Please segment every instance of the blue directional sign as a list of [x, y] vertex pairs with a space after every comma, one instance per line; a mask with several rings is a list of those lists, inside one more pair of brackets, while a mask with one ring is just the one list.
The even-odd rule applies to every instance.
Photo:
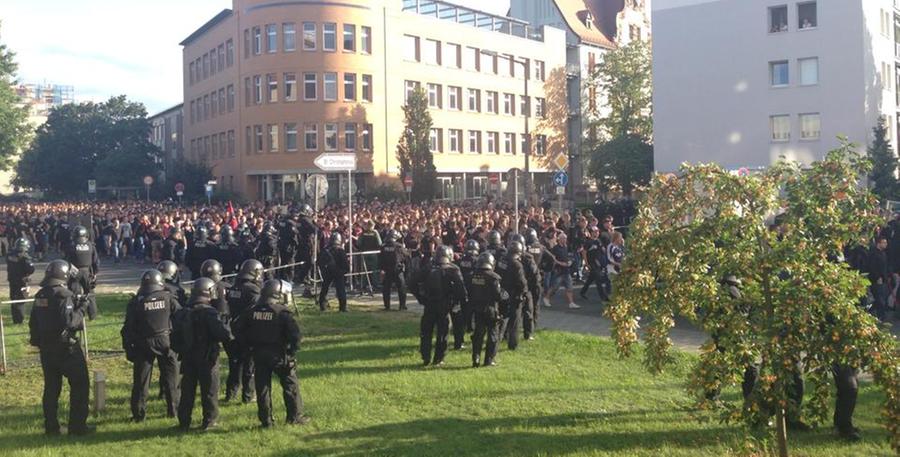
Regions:
[[562, 171], [559, 171], [554, 175], [553, 180], [554, 184], [558, 186], [563, 187], [568, 186], [569, 178], [566, 172]]

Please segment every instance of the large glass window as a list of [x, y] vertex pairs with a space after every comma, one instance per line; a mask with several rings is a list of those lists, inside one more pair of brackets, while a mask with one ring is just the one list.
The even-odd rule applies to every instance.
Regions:
[[266, 51], [269, 53], [273, 53], [277, 52], [277, 29], [275, 24], [268, 24], [265, 26], [266, 30]]
[[813, 85], [818, 84], [818, 58], [806, 58], [798, 60], [800, 85]]
[[788, 31], [788, 9], [786, 5], [781, 5], [768, 8], [769, 22], [769, 33], [775, 33], [784, 32]]
[[338, 129], [337, 124], [331, 123], [326, 123], [324, 126], [324, 131], [325, 151], [333, 151], [337, 150], [338, 146]]
[[368, 102], [372, 101], [372, 75], [362, 75], [361, 90], [362, 94], [362, 101]]
[[285, 123], [285, 143], [286, 151], [297, 151], [297, 138], [298, 132], [296, 123]]
[[798, 3], [797, 7], [798, 13], [798, 26], [800, 30], [809, 29], [817, 27], [817, 4], [814, 0], [810, 2]]
[[344, 73], [344, 100], [349, 101], [356, 101], [356, 73]]
[[317, 47], [317, 27], [316, 23], [312, 22], [303, 22], [303, 49], [307, 51], [315, 51]]
[[771, 140], [775, 142], [786, 142], [790, 140], [790, 116], [786, 115], [776, 115], [770, 117]]
[[326, 101], [337, 101], [337, 73], [331, 72], [325, 72], [323, 78], [324, 91], [323, 98]]
[[356, 26], [352, 24], [343, 24], [343, 50], [347, 52], [356, 52]]
[[337, 28], [335, 23], [323, 23], [323, 51], [336, 51], [336, 32]]
[[317, 75], [314, 73], [304, 73], [304, 100], [312, 101], [317, 99]]
[[305, 124], [305, 149], [308, 151], [314, 151], [318, 150], [318, 129], [316, 124]]
[[364, 54], [372, 54], [372, 31], [371, 27], [365, 26], [361, 26], [360, 47], [360, 51]]
[[821, 124], [820, 126], [820, 114], [818, 113], [799, 114], [801, 130], [801, 139], [806, 140], [818, 140], [820, 137]]
[[287, 52], [296, 51], [296, 27], [295, 23], [283, 23], [283, 51]]
[[786, 86], [789, 84], [789, 66], [788, 61], [778, 61], [774, 62], [770, 62], [770, 84], [775, 87]]

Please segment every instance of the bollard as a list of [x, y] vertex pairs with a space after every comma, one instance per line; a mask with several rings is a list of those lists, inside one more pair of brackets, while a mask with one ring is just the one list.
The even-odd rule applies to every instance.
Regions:
[[0, 366], [0, 375], [5, 375], [7, 371], [7, 356], [6, 349], [5, 332], [4, 323], [3, 319], [2, 312], [0, 312], [0, 350], [2, 350], [2, 366]]
[[94, 413], [96, 417], [101, 411], [105, 410], [106, 392], [106, 375], [104, 371], [98, 370], [94, 372]]

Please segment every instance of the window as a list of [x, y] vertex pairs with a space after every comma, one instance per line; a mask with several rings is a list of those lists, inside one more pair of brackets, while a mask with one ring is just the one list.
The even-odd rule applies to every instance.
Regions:
[[215, 48], [212, 48], [208, 54], [210, 59], [210, 76], [214, 75], [216, 73], [217, 69], [217, 53]]
[[526, 155], [530, 153], [529, 146], [529, 135], [526, 133], [522, 133], [524, 134], [520, 134], [520, 146], [522, 153]]
[[431, 128], [429, 136], [429, 146], [431, 152], [442, 152], [441, 129]]
[[295, 23], [285, 23], [282, 25], [283, 31], [283, 51], [287, 52], [291, 52], [296, 50], [296, 27]]
[[297, 151], [297, 123], [286, 123], [284, 127], [285, 129], [285, 143], [286, 151]]
[[460, 69], [462, 65], [461, 48], [460, 44], [449, 43], [445, 42], [443, 46], [442, 56], [442, 64], [448, 67]]
[[325, 151], [333, 151], [337, 150], [338, 146], [338, 129], [337, 124], [331, 123], [325, 123], [324, 126], [324, 131]]
[[477, 131], [469, 131], [469, 147], [468, 152], [473, 153], [481, 153], [481, 132]]
[[449, 129], [449, 151], [452, 152], [457, 153], [461, 152], [462, 131], [457, 129]]
[[470, 47], [466, 47], [464, 59], [464, 68], [469, 71], [478, 71], [479, 55], [481, 54], [477, 48]]
[[278, 125], [270, 124], [268, 126], [268, 132], [269, 140], [268, 138], [269, 146], [269, 152], [277, 152], [279, 147], [278, 143], [279, 137]]
[[253, 81], [254, 79], [254, 101], [256, 105], [261, 104], [263, 99], [262, 80], [261, 76], [254, 76]]
[[356, 73], [344, 73], [344, 100], [349, 101], [355, 101], [357, 97], [356, 94]]
[[277, 75], [272, 74], [267, 75], [268, 99], [268, 103], [274, 103], [278, 101], [278, 86]]
[[497, 92], [491, 91], [486, 91], [485, 96], [486, 94], [486, 112], [492, 114], [496, 114], [497, 112], [498, 95]]
[[515, 133], [504, 133], [504, 145], [503, 150], [504, 154], [515, 154]]
[[357, 145], [357, 123], [346, 123], [344, 130], [344, 140], [345, 150], [352, 151], [356, 149]]
[[232, 39], [228, 39], [225, 44], [226, 48], [226, 64], [229, 68], [233, 66], [234, 62], [234, 44]]
[[255, 55], [260, 55], [262, 52], [262, 42], [261, 31], [260, 27], [253, 27], [253, 51]]
[[219, 144], [218, 140], [218, 136], [214, 133], [211, 137], [211, 142], [210, 151], [211, 155], [214, 160], [218, 158], [218, 144]]
[[219, 114], [224, 114], [226, 111], [226, 103], [225, 88], [221, 88], [218, 92], [219, 96], [218, 95], [219, 101]]
[[522, 95], [524, 96], [520, 96], [520, 101], [519, 114], [525, 116], [531, 115], [530, 114], [529, 97]]
[[190, 101], [190, 123], [193, 124], [195, 120], [195, 103], [192, 99], [192, 101]]
[[356, 52], [356, 26], [352, 24], [344, 24], [343, 29], [343, 50], [346, 52]]
[[210, 117], [210, 111], [211, 103], [209, 97], [209, 95], [204, 95], [203, 97], [204, 109], [203, 107], [204, 113], [204, 120], [208, 120]]
[[246, 155], [250, 155], [252, 150], [252, 128], [248, 125], [245, 130], [245, 153]]
[[317, 99], [317, 75], [314, 73], [304, 73], [304, 100], [312, 101]]
[[535, 116], [539, 117], [540, 118], [544, 118], [545, 116], [546, 111], [545, 104], [545, 99], [543, 98], [536, 98]]
[[480, 112], [480, 93], [479, 89], [468, 89], [468, 110], [472, 112]]
[[448, 86], [448, 106], [450, 110], [460, 110], [461, 108], [460, 101], [461, 103], [461, 87]]
[[245, 29], [244, 32], [244, 57], [245, 59], [249, 58], [250, 54], [251, 46], [251, 40], [250, 29]]
[[336, 23], [323, 23], [323, 51], [336, 51]]
[[403, 35], [403, 56], [404, 60], [414, 62], [419, 62], [419, 37], [410, 35]]
[[545, 81], [545, 65], [543, 61], [537, 61], [537, 59], [534, 63], [534, 76], [536, 80]]
[[372, 34], [371, 27], [366, 26], [362, 26], [360, 34], [360, 51], [364, 54], [370, 55], [372, 52]]
[[235, 90], [233, 85], [227, 85], [227, 108], [228, 112], [233, 112], [235, 105]]
[[337, 73], [331, 72], [325, 72], [323, 78], [324, 90], [323, 99], [326, 101], [337, 101]]
[[782, 5], [768, 8], [769, 18], [769, 33], [776, 33], [788, 31], [788, 9], [786, 5]]
[[226, 59], [225, 58], [225, 47], [224, 43], [218, 46], [218, 71], [222, 72], [225, 68]]
[[441, 109], [441, 86], [437, 84], [427, 84], [428, 92], [428, 105], [430, 108]]
[[407, 103], [409, 99], [415, 90], [419, 88], [419, 83], [415, 81], [405, 81], [405, 95], [404, 102]]
[[799, 117], [801, 129], [801, 140], [818, 140], [820, 137], [820, 113], [808, 113], [806, 114], [800, 114]]
[[316, 23], [310, 22], [303, 22], [303, 49], [307, 51], [315, 51], [317, 47], [317, 27]]
[[789, 66], [787, 61], [777, 61], [775, 62], [770, 62], [770, 80], [771, 86], [776, 87], [787, 86], [789, 83]]
[[264, 150], [264, 142], [263, 129], [262, 125], [254, 125], [255, 139], [255, 152], [260, 153]]
[[496, 56], [491, 54], [486, 54], [483, 50], [480, 54], [480, 65], [479, 70], [483, 73], [497, 74], [496, 65]]
[[368, 151], [372, 151], [372, 128], [373, 128], [372, 124], [364, 124], [362, 134], [362, 144], [361, 146], [363, 150]]
[[798, 60], [799, 66], [799, 84], [805, 86], [818, 84], [818, 58], [807, 58]]
[[248, 77], [249, 78], [245, 78], [245, 106], [250, 106], [252, 101], [252, 83], [250, 78]]
[[295, 73], [284, 73], [284, 100], [290, 102], [297, 101], [297, 81]]
[[493, 153], [497, 153], [497, 145], [499, 136], [497, 132], [488, 132], [487, 137], [487, 153], [491, 154]]
[[797, 3], [798, 17], [798, 28], [801, 30], [816, 28], [817, 26], [817, 5], [815, 1], [811, 1], [813, 2]]
[[440, 42], [435, 40], [425, 39], [422, 48], [422, 59], [426, 64], [435, 65], [440, 65], [441, 60], [440, 57]]
[[790, 117], [787, 115], [770, 116], [771, 140], [774, 142], [785, 142], [790, 141]]
[[362, 81], [361, 83], [362, 87], [361, 92], [362, 90], [362, 101], [368, 102], [372, 102], [372, 75], [362, 75]]
[[892, 86], [891, 68], [890, 70], [891, 65], [885, 62], [881, 63], [881, 75], [880, 73], [882, 88], [885, 90], [890, 91]]
[[228, 157], [235, 157], [235, 130], [229, 130], [227, 134], [228, 150]]
[[203, 78], [205, 79], [209, 77], [209, 56], [208, 54], [204, 54], [202, 58], [203, 64]]
[[542, 156], [546, 154], [547, 144], [547, 139], [546, 135], [535, 135], [535, 155]]
[[507, 93], [504, 96], [504, 109], [503, 113], [506, 115], [515, 115], [515, 95]]
[[305, 124], [305, 149], [308, 151], [313, 151], [318, 150], [318, 130], [316, 124]]
[[189, 84], [193, 85], [194, 84], [195, 76], [194, 71], [195, 73], [195, 66], [194, 62], [190, 62], [189, 65]]

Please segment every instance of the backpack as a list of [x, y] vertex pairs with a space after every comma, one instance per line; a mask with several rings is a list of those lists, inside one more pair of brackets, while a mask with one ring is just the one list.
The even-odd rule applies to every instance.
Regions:
[[194, 339], [194, 325], [196, 318], [193, 308], [181, 308], [173, 315], [172, 320], [171, 347], [176, 353], [183, 356], [189, 352], [193, 345]]

